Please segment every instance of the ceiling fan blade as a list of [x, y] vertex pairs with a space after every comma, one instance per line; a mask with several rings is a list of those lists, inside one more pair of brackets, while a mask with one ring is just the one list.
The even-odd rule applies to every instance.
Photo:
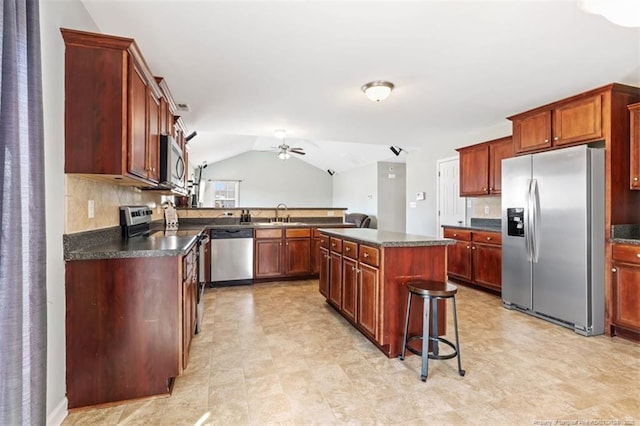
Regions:
[[290, 152], [301, 155], [305, 155], [306, 153], [299, 148], [293, 148], [288, 151]]

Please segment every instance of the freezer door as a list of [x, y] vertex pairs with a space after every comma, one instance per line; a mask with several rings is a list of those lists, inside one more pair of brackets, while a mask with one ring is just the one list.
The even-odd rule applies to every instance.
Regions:
[[[530, 214], [527, 209], [528, 201], [527, 195], [531, 178], [531, 155], [502, 160], [502, 261], [502, 298], [506, 306], [515, 305], [521, 308], [531, 309], [532, 305], [532, 269], [527, 246], [530, 237], [526, 223]], [[523, 232], [515, 232], [512, 222], [512, 232], [509, 232], [509, 212], [511, 212], [511, 220], [520, 220], [513, 218], [523, 212]]]
[[535, 229], [540, 232], [535, 236], [537, 261], [533, 263], [533, 309], [537, 312], [572, 324], [583, 325], [589, 324], [588, 311], [588, 225], [589, 191], [587, 146], [570, 148], [533, 155], [533, 176], [537, 184], [537, 192], [539, 196], [539, 215], [533, 215], [536, 221]]

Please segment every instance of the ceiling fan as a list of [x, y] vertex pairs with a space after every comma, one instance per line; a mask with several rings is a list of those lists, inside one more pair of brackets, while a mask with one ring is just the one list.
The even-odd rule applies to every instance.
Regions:
[[291, 147], [285, 143], [284, 137], [287, 131], [284, 130], [276, 130], [275, 135], [282, 138], [282, 143], [277, 147], [272, 147], [279, 150], [278, 156], [281, 160], [285, 160], [290, 158], [290, 153], [301, 155], [305, 155], [304, 149], [300, 147]]

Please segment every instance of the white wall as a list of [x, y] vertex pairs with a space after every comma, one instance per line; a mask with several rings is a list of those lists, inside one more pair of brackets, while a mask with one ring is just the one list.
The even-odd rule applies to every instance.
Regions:
[[428, 148], [410, 152], [407, 157], [407, 201], [414, 201], [416, 192], [422, 191], [426, 193], [425, 200], [416, 202], [416, 208], [407, 207], [407, 217], [406, 232], [416, 234], [435, 236], [439, 235], [437, 231], [437, 199], [436, 195], [437, 177], [437, 160], [453, 156], [457, 153], [454, 149], [510, 135], [512, 131], [511, 122], [505, 119], [504, 122], [499, 123], [495, 126], [478, 131], [471, 134], [460, 136], [453, 136], [445, 140], [427, 141]]
[[332, 207], [333, 195], [332, 177], [326, 172], [297, 159], [294, 153], [289, 160], [281, 160], [277, 157], [277, 153], [250, 151], [219, 162], [209, 164], [203, 171], [203, 182], [209, 179], [218, 180], [241, 180], [240, 187], [240, 207], [274, 207], [280, 203], [284, 203], [291, 207]]
[[383, 162], [379, 162], [377, 166], [378, 204], [378, 229], [386, 231], [405, 232], [406, 226], [406, 203], [407, 199], [406, 188], [406, 165], [403, 163]]
[[336, 173], [333, 177], [333, 207], [346, 207], [348, 213], [365, 213], [372, 217], [372, 221], [370, 227], [376, 227], [377, 221], [377, 202], [378, 198], [377, 191], [377, 166], [375, 163], [342, 173]]
[[64, 159], [64, 44], [60, 32], [61, 27], [93, 31], [97, 31], [97, 27], [80, 1], [73, 0], [63, 1], [41, 0], [40, 7], [43, 81], [44, 123], [46, 201], [47, 282], [47, 424], [58, 424], [66, 414], [65, 343], [65, 295], [63, 249], [62, 236], [65, 224]]

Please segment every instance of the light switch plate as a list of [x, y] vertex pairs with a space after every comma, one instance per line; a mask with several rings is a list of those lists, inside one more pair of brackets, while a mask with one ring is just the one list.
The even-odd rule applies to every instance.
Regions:
[[425, 200], [425, 192], [421, 191], [416, 193], [416, 200]]
[[90, 219], [94, 218], [95, 214], [95, 205], [94, 200], [88, 200], [88, 218]]

